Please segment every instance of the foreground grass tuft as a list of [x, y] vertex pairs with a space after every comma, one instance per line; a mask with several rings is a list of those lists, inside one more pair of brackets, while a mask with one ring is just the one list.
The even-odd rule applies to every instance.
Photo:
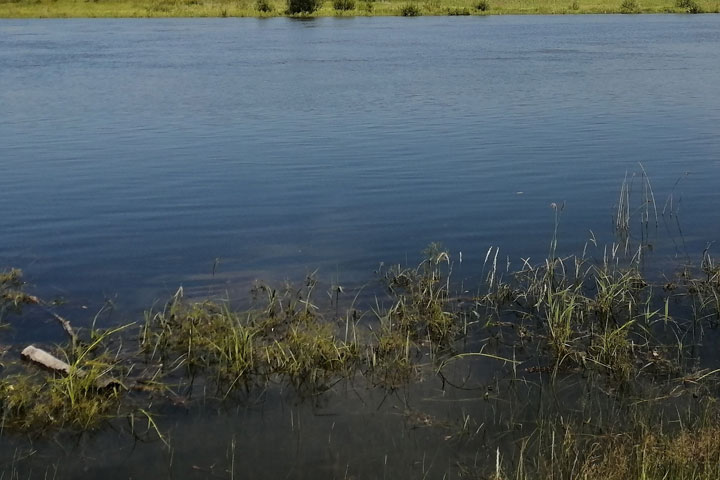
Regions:
[[31, 430], [36, 431], [61, 428], [80, 431], [96, 429], [106, 420], [117, 416], [122, 393], [126, 390], [121, 380], [123, 372], [117, 361], [110, 357], [102, 344], [111, 336], [124, 328], [122, 327], [100, 335], [92, 343], [60, 350], [58, 357], [65, 357], [71, 366], [67, 374], [40, 371], [29, 365], [23, 366], [19, 372], [0, 379], [0, 410], [3, 428], [11, 430]]

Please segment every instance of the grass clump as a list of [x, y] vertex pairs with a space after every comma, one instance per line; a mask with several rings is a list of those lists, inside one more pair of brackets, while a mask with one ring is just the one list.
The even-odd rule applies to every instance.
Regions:
[[332, 383], [333, 379], [347, 376], [352, 370], [359, 353], [353, 345], [337, 340], [331, 324], [318, 322], [315, 318], [309, 317], [303, 322], [290, 326], [284, 337], [264, 346], [262, 354], [267, 360], [266, 370], [276, 375], [286, 376], [298, 389], [304, 389], [308, 387], [313, 391], [324, 390]]
[[270, 0], [256, 0], [255, 7], [255, 8], [258, 12], [265, 13], [271, 13], [273, 10], [273, 8], [269, 1]]
[[421, 16], [422, 14], [421, 10], [419, 6], [413, 3], [407, 3], [401, 7], [399, 12], [401, 16], [410, 17]]
[[182, 289], [176, 294], [163, 311], [147, 314], [141, 340], [141, 344], [152, 360], [166, 363], [171, 370], [183, 367], [192, 375], [202, 374], [214, 379], [218, 388], [230, 389], [240, 385], [249, 386], [254, 383], [265, 383], [275, 377], [280, 377], [303, 389], [322, 390], [335, 378], [347, 376], [359, 354], [356, 344], [338, 339], [332, 325], [321, 318], [312, 306], [310, 293], [303, 297], [300, 292], [289, 289], [281, 292], [264, 285], [255, 287], [255, 294], [266, 294], [258, 308], [240, 313], [232, 311], [226, 302], [189, 302], [184, 300]]
[[481, 12], [486, 12], [490, 10], [490, 5], [489, 0], [479, 0], [475, 5], [476, 10], [480, 11]]
[[[644, 355], [648, 353], [648, 332], [651, 325], [659, 317], [659, 311], [649, 309], [652, 293], [636, 268], [632, 267], [621, 268], [607, 261], [595, 266], [582, 257], [548, 261], [541, 267], [526, 266], [504, 290], [511, 296], [513, 308], [535, 320], [540, 327], [535, 333], [544, 338], [549, 353], [556, 363], [555, 367], [593, 369], [601, 371], [619, 379], [629, 379], [634, 363], [634, 355]], [[483, 298], [480, 303], [486, 302], [498, 309], [497, 297], [490, 295]]]
[[703, 11], [699, 4], [694, 0], [677, 0], [675, 6], [680, 9], [687, 13], [694, 14], [703, 13]]
[[81, 431], [96, 429], [105, 421], [117, 416], [122, 393], [126, 390], [121, 379], [125, 374], [119, 363], [108, 354], [104, 344], [109, 337], [125, 327], [121, 327], [98, 336], [92, 343], [68, 348], [61, 350], [59, 357], [66, 358], [70, 366], [68, 374], [39, 372], [31, 366], [23, 367], [19, 373], [0, 379], [0, 414], [2, 418], [2, 426], [11, 430], [38, 431], [49, 429], [67, 429]]
[[287, 0], [287, 13], [291, 15], [304, 14], [310, 14], [314, 13], [322, 7], [323, 0]]
[[625, 14], [633, 14], [640, 13], [640, 8], [638, 2], [635, 0], [623, 0], [620, 6], [620, 13]]
[[417, 345], [410, 338], [409, 333], [394, 328], [385, 321], [375, 339], [375, 345], [368, 350], [368, 363], [370, 376], [376, 385], [381, 385], [392, 388], [406, 384], [418, 375], [419, 368], [413, 360], [413, 352], [417, 351]]
[[142, 332], [141, 345], [151, 358], [168, 364], [170, 368], [184, 367], [192, 374], [205, 370], [212, 366], [218, 366], [218, 372], [227, 377], [241, 376], [252, 368], [254, 359], [253, 340], [256, 330], [242, 322], [239, 316], [229, 310], [227, 305], [208, 301], [192, 303], [184, 302], [181, 288], [162, 312], [146, 313], [146, 322]]
[[347, 11], [354, 10], [356, 6], [355, 0], [333, 0], [333, 8], [337, 11]]
[[401, 332], [408, 334], [413, 341], [425, 339], [438, 346], [446, 346], [454, 340], [461, 327], [460, 319], [456, 313], [449, 310], [451, 263], [449, 253], [438, 244], [432, 244], [424, 251], [426, 259], [415, 269], [404, 269], [398, 266], [392, 267], [385, 273], [384, 281], [394, 303], [386, 312], [386, 321]]
[[[337, 380], [354, 377], [357, 373], [370, 372], [379, 384], [392, 385], [409, 381], [416, 367], [411, 360], [426, 347], [436, 353], [448, 349], [461, 330], [461, 317], [450, 309], [448, 292], [450, 269], [450, 256], [436, 244], [426, 251], [427, 259], [414, 269], [391, 268], [382, 276], [392, 302], [389, 308], [378, 307], [375, 312], [380, 328], [369, 335], [358, 335], [356, 328], [358, 321], [355, 311], [348, 311], [340, 326], [329, 321], [319, 314], [312, 295], [316, 280], [309, 278], [305, 288], [295, 289], [288, 286], [282, 291], [260, 283], [253, 288], [254, 307], [244, 312], [233, 312], [225, 301], [190, 302], [184, 299], [182, 289], [169, 301], [161, 312], [147, 313], [140, 344], [151, 362], [161, 362], [169, 372], [184, 369], [190, 376], [203, 375], [214, 380], [219, 389], [227, 391], [241, 385], [264, 384], [273, 379], [289, 382], [303, 392], [325, 390]], [[336, 303], [339, 290], [335, 289], [332, 297]]]
[[32, 304], [36, 304], [40, 301], [35, 297], [24, 292], [23, 289], [25, 283], [22, 278], [22, 271], [14, 268], [9, 270], [0, 271], [0, 320], [5, 312], [17, 312], [21, 311], [23, 305]]
[[[554, 478], [575, 478], [587, 480], [666, 479], [699, 480], [708, 480], [720, 478], [720, 444], [717, 440], [720, 429], [717, 424], [717, 418], [682, 425], [679, 429], [666, 425], [659, 419], [653, 419], [650, 424], [638, 417], [631, 418], [628, 425], [614, 425], [608, 433], [593, 432], [579, 422], [552, 417], [545, 420], [534, 436], [540, 439], [533, 455], [521, 448], [520, 460], [512, 473], [489, 478], [512, 478], [524, 480], [536, 480]], [[528, 450], [529, 443], [527, 439], [520, 443]]]

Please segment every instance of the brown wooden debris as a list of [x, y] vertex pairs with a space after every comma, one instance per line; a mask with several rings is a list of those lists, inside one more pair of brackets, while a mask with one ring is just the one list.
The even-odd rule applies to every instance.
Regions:
[[41, 349], [39, 349], [31, 345], [25, 348], [21, 353], [22, 358], [40, 365], [50, 370], [61, 373], [69, 374], [70, 370], [70, 365], [47, 352]]
[[[59, 359], [46, 351], [30, 345], [25, 348], [21, 353], [22, 358], [32, 362], [52, 371], [68, 375], [70, 372], [71, 366], [65, 362]], [[124, 387], [121, 381], [114, 378], [102, 375], [95, 378], [95, 384], [96, 388], [101, 389], [116, 386]], [[82, 370], [76, 370], [76, 374], [80, 377], [84, 377], [88, 373]]]
[[53, 318], [59, 322], [64, 330], [70, 337], [73, 343], [76, 344], [77, 340], [77, 336], [68, 320], [57, 314], [48, 310], [48, 312]]

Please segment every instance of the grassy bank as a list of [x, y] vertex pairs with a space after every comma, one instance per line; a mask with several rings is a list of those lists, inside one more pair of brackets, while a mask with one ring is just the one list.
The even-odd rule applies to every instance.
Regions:
[[[512, 14], [596, 14], [619, 13], [683, 13], [720, 12], [720, 3], [716, 0], [394, 0], [390, 1], [370, 0], [325, 0], [312, 16], [328, 17], [335, 16], [495, 15]], [[282, 0], [0, 0], [0, 18], [147, 17], [270, 17], [287, 15], [288, 4]]]

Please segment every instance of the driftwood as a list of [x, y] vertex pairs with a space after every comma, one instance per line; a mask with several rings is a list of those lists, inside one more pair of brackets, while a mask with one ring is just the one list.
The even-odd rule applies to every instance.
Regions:
[[68, 334], [72, 341], [74, 346], [77, 342], [77, 336], [68, 320], [53, 312], [49, 310], [47, 310], [50, 315], [56, 320], [60, 323], [64, 331]]
[[22, 358], [40, 365], [48, 369], [59, 373], [68, 374], [70, 373], [70, 365], [47, 352], [41, 349], [39, 349], [31, 345], [25, 348], [21, 353]]
[[[70, 373], [71, 367], [70, 365], [54, 356], [46, 351], [30, 345], [24, 349], [21, 353], [22, 358], [32, 362], [52, 371], [66, 375]], [[99, 375], [94, 381], [96, 388], [101, 389], [113, 386], [123, 386], [119, 380], [103, 375]], [[85, 377], [88, 373], [83, 370], [79, 369], [74, 372], [80, 377]]]

